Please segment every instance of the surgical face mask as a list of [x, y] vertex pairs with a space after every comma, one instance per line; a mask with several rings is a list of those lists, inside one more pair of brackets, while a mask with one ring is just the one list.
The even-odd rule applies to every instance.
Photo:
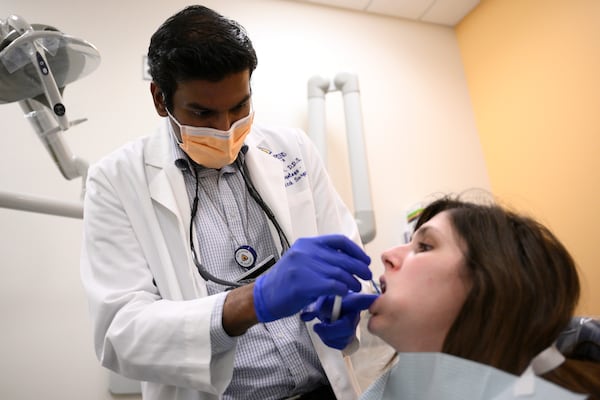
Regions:
[[[253, 120], [254, 112], [252, 111], [245, 117], [237, 121], [226, 131], [204, 127], [198, 127], [180, 124], [167, 109], [169, 116], [179, 128], [181, 137], [181, 141], [178, 140], [176, 135], [172, 132], [183, 151], [195, 162], [206, 167], [218, 169], [230, 164], [235, 160], [243, 144], [245, 139], [250, 132]], [[171, 131], [174, 128], [170, 126]]]

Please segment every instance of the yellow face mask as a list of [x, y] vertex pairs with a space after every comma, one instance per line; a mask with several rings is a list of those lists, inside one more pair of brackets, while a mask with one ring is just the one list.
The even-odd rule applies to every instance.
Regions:
[[[237, 121], [226, 131], [204, 127], [198, 127], [180, 124], [167, 110], [168, 115], [179, 128], [181, 136], [181, 141], [178, 140], [176, 135], [172, 132], [182, 150], [195, 162], [205, 167], [219, 169], [234, 162], [243, 144], [245, 139], [250, 132], [253, 121], [254, 112], [252, 111], [245, 117]], [[170, 125], [171, 130], [174, 128]]]

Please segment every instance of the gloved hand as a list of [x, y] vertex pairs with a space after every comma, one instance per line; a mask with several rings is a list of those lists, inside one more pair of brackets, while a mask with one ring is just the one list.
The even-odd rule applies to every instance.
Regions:
[[349, 292], [342, 300], [341, 310], [339, 318], [332, 322], [332, 312], [335, 296], [322, 296], [315, 302], [306, 307], [300, 314], [302, 320], [307, 322], [317, 317], [321, 322], [314, 325], [314, 330], [320, 337], [323, 342], [328, 346], [339, 350], [343, 350], [351, 343], [355, 336], [356, 328], [360, 320], [360, 315], [361, 311], [369, 308], [379, 295], [375, 294], [355, 293]]
[[361, 285], [355, 276], [369, 281], [372, 275], [369, 268], [370, 258], [358, 245], [343, 235], [326, 235], [314, 237], [298, 239], [270, 271], [260, 276], [256, 281], [253, 289], [254, 297], [254, 304], [257, 317], [260, 322], [269, 322], [295, 314], [304, 307], [323, 295], [345, 295], [349, 290], [360, 291]]

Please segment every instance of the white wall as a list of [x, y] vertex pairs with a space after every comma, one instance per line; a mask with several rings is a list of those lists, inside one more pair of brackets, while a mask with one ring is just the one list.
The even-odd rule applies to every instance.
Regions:
[[[306, 128], [306, 83], [314, 74], [332, 78], [339, 71], [355, 72], [360, 78], [364, 124], [378, 237], [366, 246], [376, 277], [381, 271], [379, 253], [400, 241], [406, 208], [433, 192], [455, 192], [474, 187], [489, 188], [454, 31], [449, 28], [281, 0], [214, 0], [203, 3], [241, 22], [247, 28], [258, 52], [259, 64], [252, 81], [257, 120]], [[85, 297], [80, 284], [78, 267], [81, 221], [18, 211], [0, 209], [0, 248], [2, 272], [0, 283], [0, 314], [3, 320], [0, 347], [0, 399], [112, 399], [107, 392], [108, 376], [95, 359]], [[182, 1], [161, 2], [104, 0], [100, 2], [85, 0], [4, 0], [0, 8], [0, 19], [17, 13], [31, 23], [50, 24], [69, 34], [95, 43], [102, 56], [102, 64], [93, 74], [68, 86], [63, 97], [71, 118], [88, 117], [89, 121], [68, 131], [65, 136], [73, 152], [91, 163], [127, 141], [151, 132], [158, 122], [149, 95], [148, 82], [141, 79], [142, 61], [151, 35], [164, 19], [188, 4]], [[80, 180], [66, 181], [50, 159], [16, 103], [0, 105], [0, 190], [31, 194], [78, 202]], [[330, 140], [329, 170], [343, 198], [352, 206], [341, 97], [338, 92], [327, 96]]]

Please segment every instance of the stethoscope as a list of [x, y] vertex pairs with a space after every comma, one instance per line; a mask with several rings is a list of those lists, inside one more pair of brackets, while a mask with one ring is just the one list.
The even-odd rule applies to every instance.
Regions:
[[[193, 261], [200, 275], [205, 281], [209, 281], [232, 288], [240, 287], [252, 282], [261, 274], [270, 268], [276, 261], [273, 255], [271, 255], [238, 277], [235, 282], [222, 279], [210, 274], [202, 264], [198, 260], [194, 246], [193, 233], [194, 218], [197, 212], [199, 199], [198, 195], [199, 185], [199, 181], [197, 171], [193, 172], [196, 180], [195, 191], [191, 212], [191, 218], [189, 231], [190, 247]], [[281, 256], [291, 246], [286, 236], [272, 211], [259, 194], [251, 180], [245, 163], [243, 159], [247, 150], [246, 145], [241, 151], [235, 162], [241, 174], [245, 184], [251, 196], [261, 208], [274, 226], [278, 234], [282, 249]], [[190, 159], [190, 164], [194, 164]]]

